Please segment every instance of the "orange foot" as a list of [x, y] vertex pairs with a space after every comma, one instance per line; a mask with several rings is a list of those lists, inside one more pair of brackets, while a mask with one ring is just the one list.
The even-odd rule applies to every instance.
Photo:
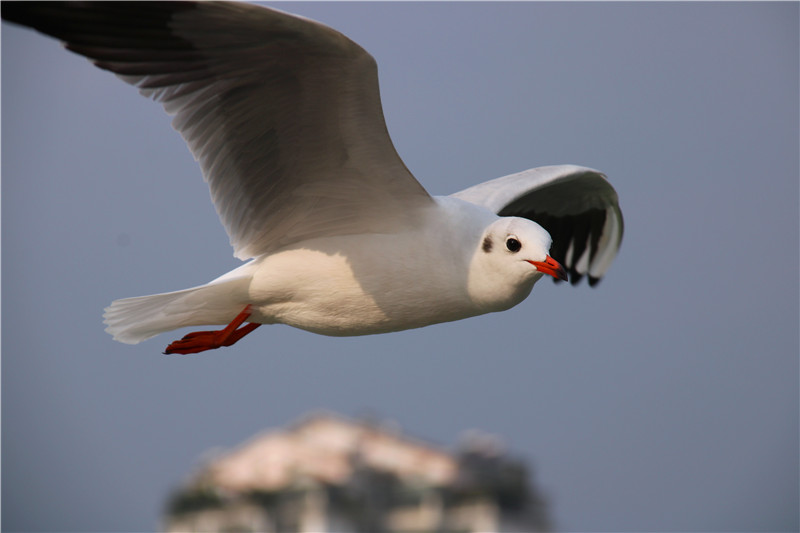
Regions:
[[192, 332], [168, 345], [163, 354], [190, 354], [218, 348], [224, 346], [230, 346], [261, 325], [257, 323], [249, 323], [239, 328], [251, 314], [251, 306], [247, 305], [243, 311], [237, 315], [231, 323], [222, 330]]

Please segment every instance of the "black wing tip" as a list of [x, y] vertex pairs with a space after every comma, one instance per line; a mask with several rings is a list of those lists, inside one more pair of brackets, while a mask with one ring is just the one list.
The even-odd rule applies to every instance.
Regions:
[[[578, 285], [583, 278], [583, 275], [575, 272], [569, 272], [569, 283], [573, 286]], [[602, 278], [595, 277], [590, 275], [587, 276], [588, 285], [592, 288], [596, 287], [602, 280]], [[562, 283], [562, 280], [554, 278], [553, 277], [553, 281], [556, 285]]]
[[86, 32], [87, 28], [113, 22], [117, 28], [128, 28], [139, 29], [142, 19], [161, 20], [165, 23], [177, 12], [198, 9], [199, 3], [192, 1], [138, 2], [134, 1], [105, 2], [99, 1], [40, 2], [4, 1], [0, 5], [0, 11], [3, 20], [32, 28], [51, 36], [66, 41], [75, 38], [93, 40], [92, 32]]

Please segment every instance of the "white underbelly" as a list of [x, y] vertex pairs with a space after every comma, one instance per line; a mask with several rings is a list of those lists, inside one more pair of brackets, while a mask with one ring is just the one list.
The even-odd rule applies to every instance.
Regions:
[[436, 279], [411, 271], [415, 266], [413, 261], [387, 261], [386, 257], [354, 260], [340, 253], [329, 253], [308, 249], [295, 249], [264, 258], [258, 266], [250, 286], [250, 297], [253, 307], [251, 321], [265, 323], [281, 323], [320, 334], [339, 336], [375, 334], [420, 327], [435, 323], [461, 319], [481, 313], [467, 297], [458, 280]]

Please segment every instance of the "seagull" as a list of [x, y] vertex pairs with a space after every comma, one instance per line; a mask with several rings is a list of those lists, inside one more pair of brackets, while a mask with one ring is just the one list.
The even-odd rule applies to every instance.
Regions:
[[214, 204], [241, 266], [202, 286], [166, 293], [116, 300], [104, 312], [105, 329], [119, 342], [134, 344], [177, 328], [220, 324], [223, 329], [193, 332], [169, 344], [164, 354], [192, 354], [233, 344], [263, 324], [284, 324], [322, 335], [345, 336], [387, 333], [506, 310], [522, 302], [543, 275], [575, 284], [585, 276], [592, 287], [603, 277], [620, 248], [624, 223], [615, 190], [601, 172], [572, 164], [540, 167], [488, 181], [447, 196], [431, 196], [403, 164], [388, 135], [380, 101], [376, 60], [348, 37], [316, 21], [245, 2], [178, 2], [3, 2], [2, 18], [62, 40], [66, 48], [85, 57], [162, 105], [201, 167]]

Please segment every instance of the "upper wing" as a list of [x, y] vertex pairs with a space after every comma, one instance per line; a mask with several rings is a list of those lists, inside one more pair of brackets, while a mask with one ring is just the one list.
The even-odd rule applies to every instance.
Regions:
[[578, 283], [583, 275], [588, 275], [589, 284], [594, 287], [610, 266], [620, 246], [623, 233], [623, 219], [616, 192], [603, 174], [591, 169], [569, 165], [536, 168], [485, 182], [456, 193], [451, 196], [483, 206], [503, 216], [517, 216], [530, 219], [538, 223], [549, 232], [553, 240], [551, 256], [564, 265], [570, 274], [572, 284]]
[[370, 55], [344, 35], [313, 21], [251, 4], [215, 2], [101, 2], [49, 3], [3, 2], [2, 18], [34, 28], [64, 41], [67, 48], [91, 59], [98, 67], [111, 71], [163, 105], [200, 164], [218, 213], [228, 233], [236, 256], [246, 259], [304, 239], [326, 235], [388, 231], [394, 226], [411, 221], [414, 205], [425, 205], [433, 200], [409, 172], [397, 154], [387, 133], [380, 102], [376, 63]]

